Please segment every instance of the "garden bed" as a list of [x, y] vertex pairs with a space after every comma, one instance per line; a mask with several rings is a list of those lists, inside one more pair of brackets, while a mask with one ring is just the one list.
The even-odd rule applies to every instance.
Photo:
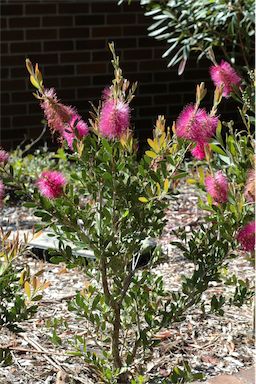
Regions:
[[[96, 378], [86, 365], [81, 363], [81, 359], [65, 355], [66, 350], [71, 348], [68, 341], [72, 335], [77, 334], [85, 336], [89, 348], [98, 350], [88, 324], [84, 321], [77, 322], [73, 314], [67, 310], [67, 302], [79, 291], [88, 285], [88, 281], [82, 273], [75, 269], [69, 270], [62, 264], [57, 266], [45, 261], [30, 257], [26, 259], [32, 270], [44, 269], [44, 278], [50, 281], [50, 287], [46, 289], [35, 318], [31, 319], [20, 324], [24, 332], [17, 334], [2, 329], [0, 337], [0, 345], [10, 348], [13, 359], [12, 365], [5, 367], [0, 367], [0, 384], [18, 384], [85, 383], [89, 384], [98, 382]], [[161, 340], [155, 350], [153, 359], [147, 363], [147, 374], [154, 383], [161, 383], [161, 378], [168, 377], [173, 367], [185, 360], [189, 362], [195, 372], [203, 373], [207, 378], [223, 373], [233, 373], [244, 367], [251, 366], [253, 361], [254, 345], [252, 323], [252, 307], [244, 304], [241, 308], [225, 306], [225, 313], [223, 317], [207, 314], [203, 316], [201, 311], [194, 309], [183, 322], [175, 324], [154, 337]], [[188, 231], [193, 227], [197, 226], [202, 216], [195, 203], [197, 198], [190, 187], [183, 186], [178, 200], [171, 203], [170, 208], [167, 212], [168, 221], [161, 242], [168, 251], [168, 259], [163, 263], [156, 266], [155, 271], [163, 277], [166, 287], [172, 290], [178, 290], [181, 283], [181, 276], [190, 274], [194, 266], [184, 259], [179, 250], [168, 244], [170, 240], [170, 231], [181, 226], [186, 226]], [[18, 207], [4, 207], [1, 225], [7, 225], [6, 217], [13, 228], [26, 229], [31, 228], [31, 224], [35, 223], [35, 219], [26, 209]], [[242, 253], [230, 263], [230, 272], [253, 281], [254, 272]], [[62, 344], [54, 347], [50, 339], [52, 332], [48, 325], [53, 318], [63, 319], [57, 332], [61, 334]], [[220, 286], [215, 282], [208, 291], [207, 295], [226, 293], [233, 288]], [[69, 325], [67, 330], [64, 324], [65, 320]], [[19, 260], [20, 265], [24, 265], [24, 260]]]

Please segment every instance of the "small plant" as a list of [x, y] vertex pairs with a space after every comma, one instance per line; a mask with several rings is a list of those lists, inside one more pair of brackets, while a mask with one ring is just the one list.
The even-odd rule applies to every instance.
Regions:
[[42, 296], [37, 294], [39, 291], [43, 291], [48, 285], [46, 282], [42, 283], [38, 278], [39, 272], [32, 277], [28, 267], [21, 271], [15, 264], [15, 260], [19, 257], [24, 256], [28, 251], [28, 238], [24, 234], [24, 238], [21, 242], [18, 233], [15, 237], [11, 238], [11, 232], [4, 233], [1, 229], [0, 238], [1, 242], [0, 259], [0, 327], [5, 326], [13, 330], [17, 330], [18, 328], [17, 323], [21, 322], [34, 314], [37, 308], [36, 301], [40, 300]]

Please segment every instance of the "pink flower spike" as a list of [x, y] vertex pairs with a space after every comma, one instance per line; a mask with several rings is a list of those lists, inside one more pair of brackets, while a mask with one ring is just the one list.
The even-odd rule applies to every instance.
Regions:
[[205, 157], [205, 151], [204, 147], [209, 144], [203, 144], [205, 143], [198, 142], [195, 147], [191, 150], [191, 152], [194, 157], [199, 160], [203, 160]]
[[223, 171], [218, 171], [214, 176], [210, 175], [206, 177], [205, 182], [205, 186], [207, 191], [211, 196], [215, 202], [219, 203], [223, 203], [227, 202], [228, 196], [228, 182], [227, 177], [221, 172]]
[[229, 63], [223, 60], [222, 60], [220, 64], [218, 65], [214, 65], [210, 67], [210, 72], [211, 78], [215, 85], [215, 86], [219, 86], [223, 85], [224, 86], [223, 91], [223, 96], [227, 98], [229, 97], [233, 90], [233, 86], [240, 86], [241, 80], [240, 76], [239, 76]]
[[56, 132], [56, 131], [62, 134], [65, 128], [65, 126], [76, 112], [75, 109], [70, 106], [66, 106], [60, 103], [58, 99], [54, 89], [45, 89], [45, 97], [43, 102], [41, 102], [41, 107], [44, 111], [44, 114], [48, 124], [49, 128]]
[[62, 173], [57, 171], [44, 171], [36, 183], [42, 195], [50, 199], [54, 199], [60, 197], [63, 193], [63, 189], [66, 183], [66, 180]]
[[0, 148], [0, 165], [4, 165], [8, 162], [9, 158], [9, 153], [4, 150]]
[[102, 136], [109, 138], [119, 138], [127, 131], [129, 127], [130, 117], [130, 109], [127, 103], [117, 100], [110, 99], [104, 103], [101, 110], [99, 122], [99, 131]]
[[67, 124], [65, 129], [62, 134], [62, 135], [67, 142], [70, 149], [73, 149], [73, 141], [76, 136], [75, 133], [77, 130], [78, 138], [79, 139], [89, 134], [89, 129], [87, 124], [82, 120], [80, 115], [78, 114], [74, 114], [71, 119], [69, 123]]
[[3, 183], [1, 179], [0, 181], [0, 209], [3, 205], [3, 201], [5, 194], [5, 188]]
[[255, 170], [253, 169], [249, 171], [245, 187], [244, 195], [246, 200], [253, 203], [255, 200]]
[[183, 110], [180, 114], [177, 120], [176, 125], [176, 133], [178, 137], [179, 137], [197, 142], [205, 143], [209, 141], [211, 137], [215, 134], [218, 122], [218, 118], [214, 116], [210, 116], [205, 109], [200, 108], [196, 110], [194, 105], [188, 104]]
[[105, 102], [106, 101], [111, 98], [112, 94], [112, 92], [111, 87], [105, 87], [102, 92], [102, 98]]
[[238, 232], [237, 237], [238, 242], [239, 242], [244, 250], [249, 252], [254, 250], [255, 248], [255, 221], [252, 221], [247, 224]]

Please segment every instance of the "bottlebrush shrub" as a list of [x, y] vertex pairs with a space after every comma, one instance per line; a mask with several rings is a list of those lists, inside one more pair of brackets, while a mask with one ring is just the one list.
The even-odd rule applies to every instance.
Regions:
[[[83, 337], [77, 336], [74, 341], [75, 354], [84, 358], [98, 373], [104, 382], [129, 382], [129, 377], [136, 374], [140, 367], [133, 362], [140, 355], [142, 362], [151, 355], [151, 347], [156, 343], [153, 336], [162, 327], [164, 314], [162, 300], [166, 295], [161, 277], [155, 275], [151, 267], [162, 255], [161, 249], [148, 247], [152, 255], [148, 265], [142, 272], [137, 269], [142, 254], [145, 250], [145, 242], [160, 235], [165, 225], [164, 212], [173, 193], [171, 186], [172, 181], [184, 176], [182, 162], [189, 147], [187, 143], [179, 143], [176, 136], [171, 139], [170, 130], [165, 130], [165, 120], [161, 116], [157, 121], [153, 140], [151, 140], [154, 150], [169, 153], [168, 160], [163, 159], [160, 167], [153, 159], [157, 157], [153, 151], [148, 151], [142, 159], [138, 159], [137, 144], [131, 129], [129, 104], [133, 97], [135, 87], [122, 77], [119, 61], [111, 45], [115, 75], [112, 86], [104, 91], [103, 98], [98, 108], [94, 108], [88, 125], [90, 130], [82, 138], [71, 123], [75, 109], [61, 104], [55, 93], [45, 90], [38, 66], [34, 69], [28, 60], [27, 65], [32, 81], [38, 91], [35, 95], [39, 99], [45, 114], [49, 118], [51, 127], [59, 136], [68, 152], [67, 156], [75, 166], [64, 179], [61, 173], [49, 169], [44, 171], [37, 181], [38, 192], [34, 194], [38, 210], [34, 213], [43, 219], [42, 226], [50, 226], [60, 238], [60, 255], [53, 258], [55, 262], [66, 261], [70, 267], [81, 264], [81, 260], [74, 255], [71, 248], [65, 244], [64, 239], [70, 242], [78, 249], [90, 248], [94, 253], [96, 261], [88, 264], [86, 271], [90, 278], [90, 285], [69, 304], [69, 308], [77, 313], [78, 317], [88, 320], [98, 354], [88, 349]], [[72, 149], [62, 132], [73, 129]], [[80, 175], [76, 169], [82, 170]]]
[[[251, 152], [248, 135], [242, 141], [241, 148], [237, 137], [222, 144], [218, 144], [222, 136], [217, 111], [222, 95], [222, 86], [216, 89], [212, 110], [208, 112], [200, 105], [206, 93], [203, 83], [197, 87], [195, 103], [185, 109], [170, 131], [163, 116], [158, 116], [152, 138], [147, 140], [150, 148], [141, 159], [138, 155], [138, 147], [131, 128], [130, 104], [136, 87], [123, 78], [118, 59], [111, 44], [115, 77], [110, 87], [104, 90], [99, 107], [93, 107], [89, 124], [85, 122], [74, 108], [63, 105], [58, 99], [55, 91], [45, 89], [40, 71], [27, 60], [27, 66], [32, 83], [37, 89], [36, 95], [51, 128], [58, 136], [72, 165], [69, 173], [65, 175], [55, 168], [47, 168], [35, 180], [36, 189], [33, 194], [36, 210], [35, 214], [43, 219], [39, 227], [51, 227], [59, 238], [59, 252], [53, 258], [53, 262], [66, 261], [68, 266], [81, 266], [90, 279], [90, 283], [69, 304], [69, 309], [77, 314], [78, 319], [85, 319], [89, 322], [86, 331], [95, 342], [93, 348], [87, 348], [85, 337], [75, 336], [73, 343], [73, 353], [81, 357], [97, 372], [100, 381], [108, 383], [128, 383], [144, 371], [144, 362], [151, 357], [152, 348], [157, 342], [153, 336], [162, 328], [182, 319], [188, 309], [195, 305], [200, 306], [203, 292], [209, 287], [210, 282], [223, 280], [222, 272], [238, 246], [236, 240], [241, 226], [250, 218], [251, 206], [244, 201], [238, 205], [237, 194], [243, 196], [245, 183], [251, 192], [251, 177], [246, 183], [244, 174], [250, 168], [247, 151]], [[182, 251], [185, 257], [196, 265], [192, 276], [184, 277], [181, 289], [177, 292], [165, 291], [161, 277], [155, 275], [152, 266], [161, 259], [162, 249], [149, 247], [151, 257], [147, 266], [142, 270], [138, 269], [145, 242], [160, 235], [165, 225], [164, 211], [170, 199], [175, 198], [175, 189], [182, 178], [190, 180], [202, 193], [201, 205], [209, 214], [200, 229], [189, 234], [181, 230], [177, 234], [176, 244]], [[250, 295], [246, 282], [243, 287], [234, 278], [226, 283], [237, 285], [232, 303], [243, 303]], [[96, 259], [85, 267], [85, 260], [76, 256], [65, 240], [71, 243], [77, 249], [91, 249]], [[223, 310], [223, 298], [214, 296], [210, 303], [210, 309], [220, 315]], [[236, 156], [231, 149], [232, 158], [237, 157], [237, 165], [233, 169], [226, 160], [225, 149], [238, 145]], [[183, 160], [189, 149], [197, 160], [187, 164]], [[220, 202], [215, 192], [219, 187], [222, 192]], [[207, 176], [211, 182], [208, 186], [204, 183]], [[85, 129], [79, 131], [78, 124]]]

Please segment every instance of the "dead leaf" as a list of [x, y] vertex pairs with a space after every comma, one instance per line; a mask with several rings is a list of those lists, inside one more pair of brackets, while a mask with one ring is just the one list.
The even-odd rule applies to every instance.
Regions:
[[172, 331], [168, 330], [164, 331], [163, 331], [159, 333], [154, 336], [154, 339], [163, 340], [168, 339], [173, 333]]
[[56, 384], [67, 384], [68, 382], [68, 375], [63, 371], [58, 371], [56, 378]]
[[231, 341], [227, 343], [226, 346], [229, 352], [229, 353], [233, 353], [235, 349], [235, 344]]
[[204, 362], [215, 366], [219, 364], [219, 359], [218, 359], [215, 357], [211, 355], [202, 355], [201, 358], [202, 361]]
[[59, 270], [56, 274], [59, 275], [61, 275], [69, 272], [65, 266]]

